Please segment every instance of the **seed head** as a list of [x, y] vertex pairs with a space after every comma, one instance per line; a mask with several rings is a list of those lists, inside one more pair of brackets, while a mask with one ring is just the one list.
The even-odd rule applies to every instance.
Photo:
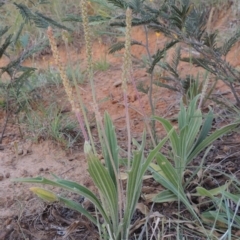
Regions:
[[131, 28], [132, 14], [132, 10], [129, 8], [127, 8], [126, 13], [126, 25], [125, 44], [125, 49], [123, 63], [122, 82], [122, 87], [125, 92], [127, 89], [127, 83], [130, 76], [130, 71], [132, 66], [131, 57]]

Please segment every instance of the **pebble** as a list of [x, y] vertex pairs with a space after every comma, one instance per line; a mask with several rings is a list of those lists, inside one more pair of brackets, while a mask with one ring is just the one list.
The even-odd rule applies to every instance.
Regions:
[[168, 207], [168, 203], [163, 203], [164, 208], [165, 207]]
[[18, 155], [22, 155], [23, 154], [23, 150], [21, 149], [18, 150]]
[[10, 173], [8, 171], [5, 175], [6, 178], [9, 178], [10, 177]]
[[118, 87], [122, 85], [122, 80], [120, 80], [116, 81], [113, 85], [114, 87]]

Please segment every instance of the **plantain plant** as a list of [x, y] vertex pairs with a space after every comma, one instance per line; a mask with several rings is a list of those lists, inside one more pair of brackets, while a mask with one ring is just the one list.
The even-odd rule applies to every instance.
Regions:
[[[131, 160], [131, 166], [128, 174], [126, 188], [119, 191], [117, 182], [119, 182], [120, 174], [118, 150], [119, 149], [113, 124], [108, 114], [105, 112], [105, 132], [110, 149], [111, 156], [114, 161], [110, 161], [109, 151], [104, 151], [105, 166], [101, 163], [97, 155], [94, 154], [89, 143], [85, 143], [85, 153], [88, 161], [89, 173], [98, 190], [98, 196], [85, 187], [77, 183], [62, 179], [54, 176], [54, 180], [51, 180], [41, 177], [21, 179], [16, 179], [16, 181], [23, 182], [43, 184], [61, 188], [80, 195], [90, 200], [96, 208], [97, 216], [94, 216], [81, 206], [82, 205], [70, 199], [65, 198], [60, 195], [38, 187], [32, 187], [31, 190], [41, 198], [46, 201], [51, 202], [59, 202], [74, 210], [79, 212], [85, 216], [94, 224], [98, 227], [103, 239], [113, 239], [115, 240], [128, 239], [131, 228], [131, 221], [136, 208], [141, 192], [143, 177], [150, 164], [166, 141], [167, 137], [162, 140], [149, 154], [146, 158], [144, 157], [145, 133], [143, 134], [142, 143], [137, 150], [133, 152], [133, 156]], [[103, 219], [103, 223], [99, 221], [100, 215]], [[126, 191], [126, 195], [122, 193]]]
[[[88, 58], [88, 71], [93, 93], [93, 101], [95, 104], [95, 111], [99, 136], [105, 162], [104, 166], [100, 161], [95, 151], [88, 141], [87, 134], [83, 126], [81, 129], [85, 137], [85, 144], [84, 149], [88, 163], [88, 170], [91, 177], [98, 190], [98, 196], [85, 187], [74, 182], [68, 181], [57, 177], [53, 180], [46, 179], [41, 177], [24, 179], [18, 179], [15, 181], [25, 182], [46, 184], [62, 188], [81, 195], [90, 200], [95, 205], [96, 211], [96, 216], [92, 215], [78, 203], [49, 191], [36, 187], [30, 189], [45, 200], [52, 202], [58, 201], [86, 216], [90, 221], [98, 227], [101, 239], [114, 239], [119, 240], [124, 239], [128, 239], [131, 227], [131, 223], [141, 191], [143, 176], [148, 168], [150, 163], [159, 151], [166, 141], [167, 137], [162, 140], [149, 154], [146, 158], [144, 155], [144, 148], [147, 134], [143, 133], [142, 144], [137, 146], [137, 150], [132, 152], [131, 149], [131, 139], [129, 139], [130, 146], [128, 150], [128, 157], [127, 182], [125, 190], [120, 180], [120, 161], [118, 153], [119, 149], [115, 132], [114, 127], [109, 115], [105, 112], [104, 119], [104, 128], [103, 126], [100, 114], [97, 109], [97, 102], [94, 90], [94, 81], [92, 72], [91, 51], [91, 47], [89, 37], [89, 30], [86, 12], [86, 1], [81, 2], [86, 43], [86, 47]], [[58, 52], [51, 28], [48, 28], [48, 35], [54, 58], [59, 69], [60, 73], [67, 96], [78, 119], [81, 119], [81, 111], [74, 98], [72, 88], [64, 70], [64, 67], [59, 57]], [[124, 60], [123, 79], [123, 83], [127, 81], [129, 64], [128, 51], [126, 47], [126, 56]], [[128, 38], [126, 35], [126, 45], [127, 47]], [[99, 222], [100, 216], [104, 222]], [[132, 11], [128, 10], [129, 17]], [[130, 119], [126, 119], [128, 125]], [[91, 143], [95, 143], [90, 138]], [[81, 126], [84, 125], [79, 121]], [[88, 133], [91, 134], [90, 130]]]
[[[205, 116], [197, 106], [197, 101], [200, 99], [198, 94], [190, 103], [187, 109], [183, 106], [182, 102], [178, 118], [178, 131], [174, 129], [174, 126], [166, 119], [158, 117], [154, 117], [154, 119], [162, 124], [167, 133], [173, 131], [169, 138], [170, 140], [171, 152], [168, 157], [167, 157], [160, 153], [156, 154], [156, 164], [151, 162], [150, 166], [154, 179], [167, 189], [156, 195], [153, 201], [156, 202], [166, 202], [179, 201], [184, 204], [191, 213], [201, 222], [197, 211], [193, 209], [192, 202], [188, 199], [194, 196], [202, 196], [206, 197], [209, 191], [200, 187], [193, 189], [193, 195], [189, 194], [187, 198], [186, 192], [190, 185], [192, 184], [193, 180], [198, 178], [198, 174], [203, 171], [203, 166], [205, 158], [210, 149], [213, 142], [220, 137], [238, 126], [240, 122], [236, 122], [225, 126], [211, 133], [210, 132], [212, 125], [213, 117], [213, 113], [211, 109]], [[216, 195], [220, 194], [227, 195], [226, 191], [228, 184], [226, 184], [219, 188], [210, 190], [208, 197], [211, 196], [211, 199], [216, 203], [217, 199]], [[207, 150], [201, 160], [199, 160], [199, 166], [192, 172], [191, 163], [205, 148]], [[184, 178], [187, 173], [191, 177]], [[208, 215], [205, 212], [205, 217]]]

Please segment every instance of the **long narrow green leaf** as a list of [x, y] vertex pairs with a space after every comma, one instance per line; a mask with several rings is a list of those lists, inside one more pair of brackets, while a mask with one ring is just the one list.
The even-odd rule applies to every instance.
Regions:
[[181, 187], [182, 186], [177, 187], [167, 179], [160, 175], [155, 172], [153, 174], [154, 179], [158, 182], [168, 190], [172, 192], [176, 197], [177, 201], [179, 199], [187, 208], [190, 213], [200, 222], [200, 220], [189, 202], [184, 192], [182, 192]]
[[[226, 216], [227, 213], [225, 212], [212, 211], [208, 211], [201, 214], [201, 219], [202, 217], [203, 221], [211, 223], [215, 222], [217, 219], [217, 223], [216, 225], [222, 228], [228, 228], [229, 224], [228, 220]], [[238, 224], [236, 224], [236, 222], [240, 223], [240, 218], [239, 216], [235, 216], [234, 223], [231, 225], [234, 227], [240, 229], [240, 225]], [[231, 216], [235, 215], [234, 214], [231, 209], [228, 209], [228, 212], [229, 210]]]
[[193, 98], [195, 99], [192, 99], [188, 107], [187, 114], [187, 122], [191, 122], [190, 121], [195, 115], [196, 110], [197, 108], [196, 109], [197, 102], [200, 96], [201, 95], [197, 95], [197, 96]]
[[81, 204], [75, 202], [69, 199], [64, 198], [52, 192], [51, 191], [36, 187], [31, 187], [30, 190], [40, 197], [42, 199], [45, 201], [49, 202], [53, 202], [60, 201], [60, 202], [65, 204], [68, 207], [74, 210], [79, 212], [87, 217], [90, 221], [96, 225], [97, 225], [97, 222], [95, 218], [85, 209], [81, 206]]
[[[179, 145], [180, 152], [174, 153], [173, 152], [174, 156], [175, 166], [177, 168], [178, 172], [183, 172], [186, 166], [186, 153], [187, 141], [189, 136], [188, 135], [189, 126], [187, 125], [182, 129], [181, 129], [178, 141], [178, 145]], [[180, 174], [179, 176], [181, 176]]]
[[186, 109], [183, 104], [183, 102], [181, 102], [180, 105], [180, 110], [178, 116], [178, 124], [179, 130], [180, 130], [186, 126], [187, 122], [187, 116], [186, 118], [187, 114]]
[[161, 175], [165, 178], [167, 178], [165, 174], [162, 170], [162, 168], [160, 168], [158, 164], [152, 163], [150, 163], [149, 168], [151, 170], [149, 171], [154, 170], [154, 172], [159, 172], [157, 173]]
[[191, 154], [188, 159], [188, 163], [195, 157], [203, 150], [207, 147], [214, 141], [218, 138], [230, 131], [237, 127], [239, 124], [239, 122], [235, 123], [225, 126], [222, 128], [218, 130], [217, 130], [200, 143], [194, 150]]
[[186, 153], [189, 153], [192, 149], [194, 147], [194, 143], [196, 139], [199, 132], [200, 128], [202, 124], [202, 117], [201, 110], [199, 109], [197, 110], [196, 110], [189, 123], [188, 124], [189, 128], [187, 140], [186, 145]]
[[[199, 95], [197, 95], [190, 103], [187, 110], [186, 114], [185, 120], [185, 124], [188, 126], [188, 130], [186, 140], [184, 143], [186, 147], [185, 152], [185, 154], [189, 154], [189, 153], [193, 147], [193, 144], [196, 138], [202, 123], [202, 116], [201, 111], [200, 109], [196, 109], [197, 102], [199, 98]], [[179, 115], [182, 115], [182, 113], [185, 108], [182, 107], [180, 112]], [[186, 160], [187, 156], [185, 155], [181, 155], [185, 158], [183, 159]], [[180, 136], [180, 140], [182, 143], [182, 140]]]
[[75, 202], [69, 199], [68, 199], [58, 196], [59, 201], [62, 203], [63, 203], [69, 208], [79, 212], [85, 216], [93, 223], [97, 226], [98, 224], [97, 220], [84, 208], [81, 205], [81, 204]]
[[[108, 113], [106, 112], [105, 111], [104, 118], [105, 132], [107, 139], [107, 143], [105, 143], [103, 147], [103, 151], [105, 163], [111, 177], [114, 182], [115, 186], [117, 186], [117, 177], [119, 176], [115, 176], [114, 167], [118, 173], [119, 165], [118, 156], [119, 148], [117, 144], [117, 139], [114, 126], [110, 117]], [[112, 166], [112, 165], [111, 156], [112, 158], [115, 166]], [[106, 145], [107, 144], [108, 144], [110, 149], [110, 153]]]
[[210, 110], [207, 115], [203, 125], [201, 131], [197, 140], [195, 144], [195, 148], [206, 138], [212, 126], [213, 117], [213, 113], [212, 110]]
[[168, 134], [165, 138], [161, 140], [159, 144], [152, 150], [150, 152], [147, 158], [142, 167], [141, 171], [141, 175], [143, 176], [150, 164], [156, 155], [163, 146], [174, 131], [173, 127], [172, 129], [170, 129]]
[[227, 182], [227, 183], [219, 187], [209, 190], [206, 189], [202, 187], [196, 187], [197, 192], [198, 196], [206, 196], [212, 198], [215, 196], [220, 195], [218, 194], [223, 194], [227, 193], [226, 190], [229, 186], [231, 183], [232, 182]]
[[158, 165], [162, 170], [167, 179], [168, 180], [173, 184], [175, 188], [180, 188], [180, 189], [183, 194], [183, 190], [181, 182], [181, 175], [180, 177], [177, 173], [177, 171], [163, 154], [159, 153], [158, 153], [156, 157], [156, 160]]
[[190, 213], [201, 223], [201, 222], [191, 205], [188, 200], [184, 192], [181, 181], [180, 179], [180, 182], [177, 174], [175, 170], [172, 166], [170, 162], [161, 154], [158, 154], [157, 159], [158, 164], [162, 171], [166, 177], [163, 176], [154, 170], [152, 168], [154, 180], [155, 179], [157, 181], [166, 188], [166, 189], [171, 191], [187, 208]]
[[131, 169], [129, 173], [127, 185], [126, 196], [126, 204], [124, 213], [123, 228], [123, 234], [122, 239], [126, 239], [128, 237], [128, 233], [130, 225], [130, 222], [134, 213], [136, 206], [137, 203], [141, 193], [142, 179], [143, 175], [141, 173], [141, 169], [144, 156], [143, 155], [143, 148], [139, 151], [135, 151]]
[[110, 213], [113, 229], [115, 232], [118, 226], [118, 195], [117, 188], [114, 183], [109, 173], [105, 167], [104, 167], [96, 156], [92, 155], [88, 158], [89, 164], [89, 170], [88, 170], [95, 184], [98, 188], [98, 189], [101, 193], [102, 198], [103, 197], [107, 204], [105, 207], [107, 207]]
[[229, 192], [224, 192], [224, 194], [228, 199], [232, 200], [235, 204], [239, 204], [240, 199], [240, 195], [238, 194], [233, 194]]
[[196, 188], [198, 196], [202, 196], [211, 198], [212, 200], [214, 196], [211, 194], [213, 193], [211, 193], [206, 189], [202, 187], [198, 187]]
[[178, 197], [172, 192], [169, 190], [164, 190], [162, 191], [153, 198], [153, 202], [159, 203], [172, 202], [178, 201]]
[[35, 183], [44, 184], [62, 188], [81, 195], [85, 197], [91, 201], [96, 207], [102, 215], [105, 221], [110, 224], [110, 221], [106, 213], [97, 197], [89, 190], [85, 187], [74, 182], [66, 180], [61, 179], [57, 179], [54, 181], [41, 177], [37, 177], [35, 178], [31, 178], [15, 179], [14, 181], [22, 182]]
[[173, 150], [175, 153], [179, 153], [180, 152], [179, 141], [179, 137], [176, 131], [169, 121], [163, 118], [162, 118], [155, 116], [154, 115], [153, 119], [159, 121], [163, 126], [168, 134], [169, 134], [172, 129], [171, 135], [170, 133], [169, 137], [173, 148]]

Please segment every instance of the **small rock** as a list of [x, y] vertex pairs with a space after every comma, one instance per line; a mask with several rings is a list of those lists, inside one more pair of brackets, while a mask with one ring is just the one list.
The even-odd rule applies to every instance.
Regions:
[[40, 172], [44, 171], [44, 169], [42, 168], [40, 168], [39, 171]]
[[66, 106], [68, 107], [63, 108], [61, 112], [61, 114], [71, 112], [71, 107], [70, 106]]
[[23, 149], [19, 149], [18, 151], [18, 155], [22, 155], [23, 153]]
[[9, 178], [10, 177], [10, 173], [8, 171], [5, 175], [6, 178]]
[[0, 145], [0, 149], [1, 151], [4, 150], [4, 146], [2, 145]]
[[112, 104], [115, 104], [119, 102], [115, 99], [112, 99], [111, 103], [112, 101]]
[[0, 180], [1, 182], [4, 178], [4, 176], [1, 172], [0, 174]]
[[120, 81], [116, 81], [113, 85], [115, 86], [113, 87], [118, 87], [122, 84], [122, 80], [118, 80]]
[[168, 207], [168, 203], [163, 203], [164, 208], [165, 207]]

